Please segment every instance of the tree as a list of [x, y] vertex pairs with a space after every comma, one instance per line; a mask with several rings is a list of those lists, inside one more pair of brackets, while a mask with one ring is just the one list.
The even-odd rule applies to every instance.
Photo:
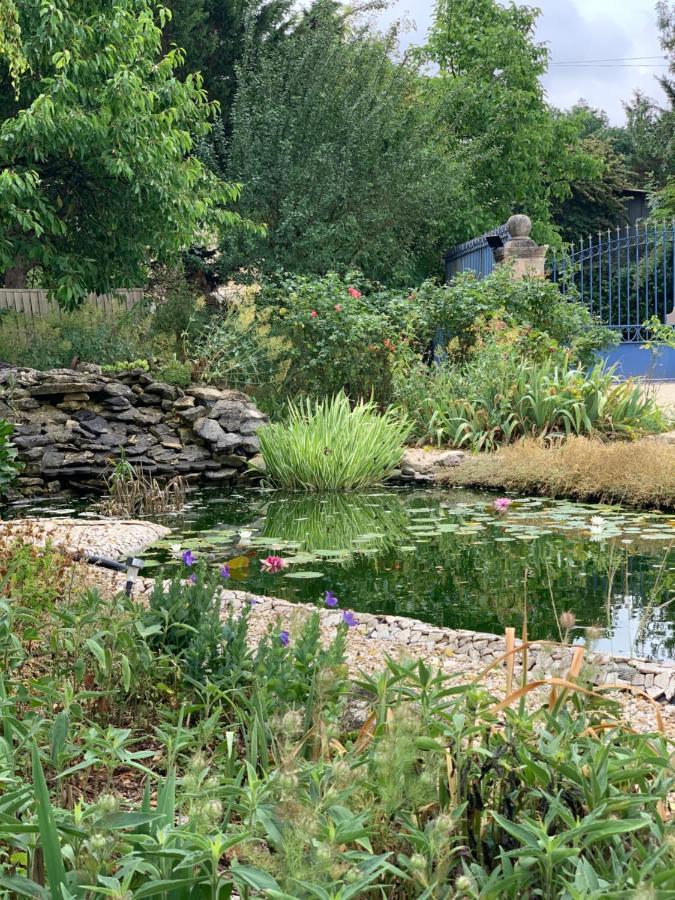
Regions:
[[360, 268], [372, 278], [388, 281], [412, 278], [432, 252], [434, 270], [438, 270], [437, 246], [449, 213], [459, 207], [463, 175], [434, 147], [433, 119], [424, 103], [422, 81], [415, 66], [394, 59], [395, 35], [377, 36], [323, 2], [307, 12], [293, 33], [277, 44], [257, 50], [242, 63], [232, 118], [229, 170], [245, 185], [240, 202], [243, 214], [268, 226], [266, 240], [226, 236], [223, 259], [225, 267], [254, 266], [268, 271], [280, 269], [320, 273]]
[[464, 198], [465, 208], [472, 211], [472, 226], [463, 237], [470, 237], [505, 220], [511, 213], [522, 210], [532, 217], [539, 240], [556, 240], [550, 214], [551, 203], [560, 203], [569, 193], [571, 180], [591, 177], [602, 168], [581, 144], [575, 122], [554, 114], [546, 104], [540, 79], [547, 69], [548, 53], [544, 45], [535, 42], [533, 36], [538, 10], [514, 4], [503, 6], [495, 0], [438, 0], [434, 19], [422, 57], [439, 68], [438, 76], [430, 80], [430, 90], [436, 94], [436, 106], [449, 157], [460, 160], [471, 175]]
[[193, 138], [206, 135], [216, 106], [208, 100], [199, 75], [175, 76], [183, 57], [177, 49], [161, 54], [161, 28], [167, 12], [145, 0], [73, 0], [68, 4], [46, 4], [37, 0], [0, 0], [7, 27], [0, 28], [0, 195], [0, 268], [7, 286], [24, 286], [31, 270], [39, 270], [42, 282], [64, 306], [74, 306], [88, 290], [101, 292], [143, 283], [149, 258], [171, 259], [198, 233], [218, 225], [229, 227], [239, 225], [239, 217], [226, 207], [238, 196], [238, 188], [217, 178], [192, 154]]
[[565, 118], [576, 128], [583, 151], [597, 162], [597, 167], [591, 177], [582, 176], [570, 182], [570, 194], [553, 206], [553, 218], [564, 240], [573, 242], [592, 234], [626, 224], [625, 190], [632, 186], [633, 178], [627, 167], [626, 159], [619, 149], [624, 142], [623, 129], [611, 126], [607, 116], [603, 111], [591, 108], [583, 99], [567, 111], [557, 113], [561, 118]]
[[185, 51], [184, 72], [201, 72], [209, 98], [219, 101], [225, 131], [229, 133], [229, 120], [237, 83], [237, 66], [241, 61], [247, 45], [259, 47], [282, 38], [292, 23], [292, 0], [169, 0], [166, 4], [173, 14], [164, 27], [164, 44], [167, 50], [174, 44]]

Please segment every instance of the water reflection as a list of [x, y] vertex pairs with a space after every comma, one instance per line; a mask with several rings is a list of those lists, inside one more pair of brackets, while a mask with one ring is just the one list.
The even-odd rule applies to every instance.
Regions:
[[[560, 502], [516, 500], [505, 513], [497, 513], [490, 495], [436, 490], [384, 490], [351, 495], [289, 495], [253, 489], [224, 494], [214, 488], [195, 495], [186, 511], [166, 522], [178, 532], [147, 554], [148, 558], [169, 567], [180, 564], [170, 557], [169, 544], [178, 541], [215, 565], [245, 551], [251, 564], [236, 571], [241, 588], [300, 601], [318, 601], [329, 588], [339, 596], [341, 605], [357, 610], [415, 617], [443, 626], [501, 633], [508, 624], [520, 629], [526, 602], [529, 634], [534, 638], [557, 640], [559, 613], [570, 609], [576, 615], [575, 637], [582, 640], [586, 626], [600, 626], [603, 635], [597, 646], [609, 652], [666, 658], [675, 655], [675, 566], [673, 517]], [[279, 575], [264, 574], [258, 562], [272, 551], [290, 560], [289, 568]], [[591, 517], [601, 516], [603, 525], [591, 525]], [[250, 532], [242, 551], [241, 531]]]

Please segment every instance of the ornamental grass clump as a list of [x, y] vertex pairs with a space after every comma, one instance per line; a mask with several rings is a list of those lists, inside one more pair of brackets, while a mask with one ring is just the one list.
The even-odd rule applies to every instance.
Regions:
[[361, 401], [352, 406], [345, 394], [341, 393], [314, 403], [309, 400], [290, 405], [287, 422], [267, 426], [259, 432], [262, 453], [268, 478], [275, 486], [291, 490], [333, 491], [358, 489], [380, 483], [399, 465], [410, 427], [392, 408], [381, 414], [374, 403]]

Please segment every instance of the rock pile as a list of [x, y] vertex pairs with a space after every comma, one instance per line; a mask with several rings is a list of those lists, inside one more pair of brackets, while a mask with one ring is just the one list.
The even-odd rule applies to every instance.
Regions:
[[260, 450], [256, 430], [268, 419], [243, 392], [198, 386], [185, 390], [157, 381], [144, 370], [132, 370], [112, 377], [103, 374], [98, 366], [84, 365], [75, 371], [64, 369], [45, 371], [8, 367], [0, 368], [0, 416], [16, 424], [13, 438], [23, 467], [17, 485], [21, 493], [34, 494], [66, 488], [86, 489], [97, 488], [111, 463], [123, 453], [131, 464], [141, 466], [146, 474], [164, 477], [178, 476], [215, 483], [233, 481], [247, 471], [247, 461]]

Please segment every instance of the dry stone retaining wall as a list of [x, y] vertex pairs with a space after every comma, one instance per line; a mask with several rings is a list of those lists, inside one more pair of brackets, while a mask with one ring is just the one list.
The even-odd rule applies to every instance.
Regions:
[[72, 487], [83, 489], [98, 488], [111, 462], [123, 453], [131, 464], [140, 465], [147, 474], [165, 477], [181, 475], [189, 479], [216, 483], [233, 481], [247, 472], [247, 461], [259, 452], [259, 442], [255, 431], [268, 419], [244, 393], [210, 387], [192, 387], [184, 390], [157, 380], [141, 369], [114, 376], [104, 375], [99, 367], [84, 364], [76, 370], [62, 369], [46, 371], [9, 367], [0, 367], [0, 415], [15, 424], [14, 439], [23, 468], [18, 481], [18, 491], [28, 495]]

